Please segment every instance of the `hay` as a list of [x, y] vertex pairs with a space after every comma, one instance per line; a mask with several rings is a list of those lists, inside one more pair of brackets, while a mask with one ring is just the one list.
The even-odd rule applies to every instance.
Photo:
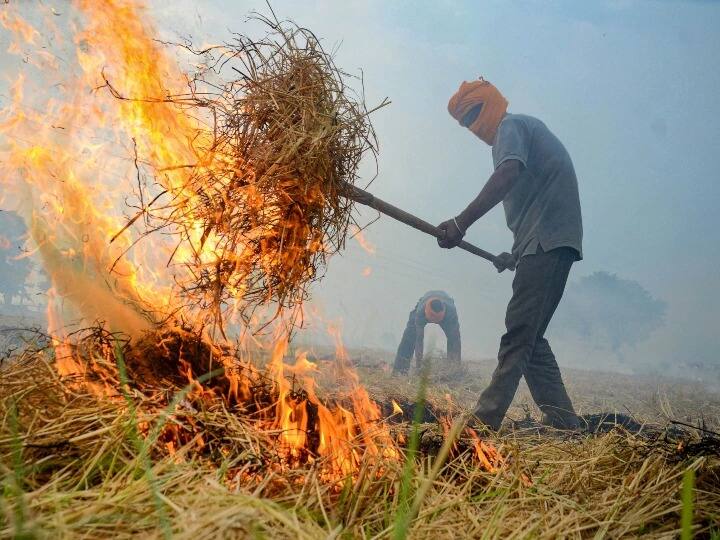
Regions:
[[[162, 416], [169, 400], [165, 392], [131, 391], [131, 398], [98, 399], [59, 381], [54, 364], [35, 355], [16, 361], [12, 373], [0, 372], [0, 465], [4, 494], [0, 501], [0, 536], [74, 537], [201, 537], [264, 536], [275, 538], [393, 537], [403, 505], [398, 490], [402, 476], [402, 461], [365, 456], [357, 473], [335, 484], [324, 481], [319, 462], [288, 470], [277, 460], [276, 436], [219, 400], [180, 402], [169, 417]], [[409, 486], [411, 498], [424, 493], [407, 533], [413, 538], [491, 537], [583, 538], [597, 536], [673, 537], [679, 535], [682, 504], [680, 495], [683, 475], [690, 469], [696, 472], [693, 512], [693, 532], [700, 535], [716, 532], [720, 503], [720, 461], [716, 455], [675, 441], [649, 440], [618, 429], [594, 437], [542, 437], [529, 433], [508, 433], [495, 441], [508, 459], [507, 469], [488, 472], [478, 467], [467, 452], [455, 455], [433, 476], [434, 457], [421, 454], [412, 464]], [[149, 450], [145, 446], [149, 435], [163, 420], [168, 427]], [[530, 486], [522, 482], [522, 471], [533, 477]], [[171, 432], [187, 434], [182, 438], [165, 436]], [[183, 444], [169, 448], [167, 443], [180, 440]]]
[[[298, 308], [307, 295], [307, 283], [322, 277], [328, 257], [342, 248], [352, 221], [352, 202], [342, 195], [358, 178], [358, 169], [364, 154], [377, 154], [377, 143], [363, 96], [353, 92], [348, 84], [351, 76], [340, 70], [310, 30], [256, 14], [255, 19], [268, 27], [268, 36], [256, 42], [240, 34], [230, 43], [197, 51], [189, 42], [182, 45], [198, 67], [187, 95], [169, 96], [162, 101], [177, 104], [177, 113], [200, 121], [202, 126], [192, 146], [198, 162], [181, 166], [190, 169], [184, 184], [168, 191], [172, 199], [159, 198], [146, 206], [128, 224], [143, 216], [149, 231], [169, 230], [179, 236], [178, 247], [193, 254], [188, 262], [189, 277], [178, 283], [187, 304], [222, 328], [225, 312], [229, 307], [247, 323], [257, 307], [272, 304], [280, 310]], [[107, 86], [117, 99], [143, 98], [123, 96], [106, 80]]]
[[[73, 359], [73, 374], [62, 378], [75, 389], [114, 399], [130, 395], [141, 398], [144, 407], [173, 409], [172, 415], [177, 424], [162, 430], [157, 437], [177, 448], [199, 437], [204, 441], [200, 454], [228, 454], [231, 449], [222, 449], [214, 442], [222, 439], [222, 423], [211, 429], [205, 422], [198, 422], [191, 417], [198, 410], [219, 405], [241, 417], [243, 421], [275, 439], [276, 452], [264, 452], [264, 458], [253, 464], [253, 469], [261, 470], [275, 467], [296, 468], [327, 458], [335, 464], [328, 467], [328, 477], [336, 477], [336, 465], [346, 459], [354, 460], [365, 452], [389, 452], [397, 455], [397, 444], [404, 445], [410, 438], [405, 424], [415, 417], [415, 403], [401, 400], [402, 413], [398, 414], [392, 401], [364, 400], [365, 392], [353, 382], [354, 374], [338, 359], [326, 367], [324, 377], [299, 377], [310, 388], [305, 388], [289, 364], [299, 359], [277, 356], [277, 347], [264, 366], [256, 353], [252, 362], [244, 361], [245, 351], [228, 345], [217, 345], [201, 334], [182, 328], [166, 329], [148, 334], [136, 342], [124, 340], [98, 326], [74, 332], [59, 348], [63, 357]], [[436, 453], [443, 440], [440, 423], [449, 430], [450, 413], [426, 407], [425, 413], [418, 420], [431, 423], [427, 444], [420, 445], [425, 453]], [[281, 423], [286, 413], [281, 404], [294, 408], [293, 418], [301, 415], [307, 419], [301, 431], [305, 442], [292, 450], [286, 445], [296, 431]], [[467, 435], [456, 440], [451, 454], [456, 455], [475, 448], [475, 438]], [[27, 350], [22, 357], [27, 361], [55, 353], [50, 347]], [[333, 416], [343, 432], [328, 432], [327, 418]], [[287, 381], [279, 367], [280, 362], [287, 367], [291, 379]], [[332, 387], [319, 398], [315, 388]], [[328, 448], [328, 441], [333, 438], [338, 449]]]

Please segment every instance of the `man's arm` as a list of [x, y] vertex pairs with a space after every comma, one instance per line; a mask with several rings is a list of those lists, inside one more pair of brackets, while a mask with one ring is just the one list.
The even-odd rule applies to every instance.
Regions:
[[456, 218], [463, 234], [473, 224], [505, 198], [514, 185], [522, 170], [523, 164], [517, 160], [511, 159], [502, 163], [492, 175], [476, 198]]
[[438, 239], [438, 244], [444, 248], [452, 248], [459, 244], [468, 228], [476, 221], [504, 199], [515, 184], [522, 171], [523, 165], [519, 160], [511, 159], [505, 161], [496, 169], [478, 195], [456, 218], [441, 223], [438, 228], [445, 232], [444, 237]]

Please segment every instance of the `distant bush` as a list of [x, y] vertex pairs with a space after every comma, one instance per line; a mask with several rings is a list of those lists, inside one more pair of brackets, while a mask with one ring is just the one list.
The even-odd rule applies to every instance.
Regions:
[[13, 299], [17, 298], [20, 303], [25, 299], [29, 299], [27, 288], [27, 280], [32, 269], [32, 265], [28, 257], [23, 257], [23, 246], [27, 231], [24, 221], [14, 212], [0, 210], [0, 293], [3, 299], [3, 304], [8, 305], [13, 303]]
[[654, 297], [636, 281], [623, 279], [614, 274], [600, 271], [582, 278], [578, 281], [569, 284], [553, 322], [553, 333], [559, 336], [580, 338], [596, 347], [607, 348], [617, 354], [623, 346], [633, 346], [648, 338], [652, 332], [663, 325], [666, 308], [666, 303]]

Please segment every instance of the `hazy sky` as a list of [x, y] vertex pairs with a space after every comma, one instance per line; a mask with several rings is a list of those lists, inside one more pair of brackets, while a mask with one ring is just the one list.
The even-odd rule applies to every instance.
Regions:
[[[497, 85], [510, 102], [509, 111], [538, 116], [561, 138], [572, 156], [579, 179], [585, 232], [585, 260], [574, 266], [570, 280], [603, 270], [637, 282], [667, 304], [666, 324], [633, 352], [650, 362], [719, 362], [717, 329], [720, 325], [720, 250], [717, 209], [720, 204], [720, 178], [715, 160], [720, 151], [720, 69], [720, 3], [659, 1], [565, 2], [449, 1], [272, 1], [275, 12], [313, 30], [329, 48], [339, 45], [336, 62], [351, 73], [363, 69], [368, 103], [373, 106], [387, 96], [393, 103], [373, 116], [381, 146], [379, 174], [370, 191], [436, 224], [456, 214], [475, 196], [491, 172], [490, 148], [455, 123], [446, 111], [447, 100], [461, 82], [482, 75]], [[511, 274], [498, 275], [491, 264], [464, 252], [440, 250], [433, 239], [384, 217], [365, 234], [377, 252], [368, 256], [353, 240], [343, 255], [332, 259], [325, 279], [314, 290], [314, 299], [328, 318], [342, 319], [348, 343], [375, 345], [399, 339], [409, 311], [419, 296], [429, 289], [445, 289], [456, 298], [467, 356], [494, 356], [503, 327], [504, 310], [510, 295]], [[183, 0], [165, 8], [166, 2], [151, 2], [163, 31], [215, 42], [252, 29], [244, 20], [251, 9], [266, 10], [263, 1]], [[470, 229], [466, 239], [492, 252], [509, 251], [512, 241], [500, 206]], [[616, 367], [617, 360], [552, 339], [561, 363], [572, 364], [591, 358], [597, 367]], [[365, 267], [373, 268], [369, 277], [362, 276]]]

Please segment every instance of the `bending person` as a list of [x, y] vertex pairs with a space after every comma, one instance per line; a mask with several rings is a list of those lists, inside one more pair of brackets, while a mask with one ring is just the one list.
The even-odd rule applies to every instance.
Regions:
[[439, 324], [445, 334], [447, 341], [447, 360], [459, 364], [461, 360], [461, 345], [459, 323], [457, 312], [453, 299], [443, 291], [430, 291], [421, 297], [411, 312], [396, 355], [393, 373], [407, 373], [413, 356], [415, 357], [417, 368], [421, 367], [424, 355], [424, 333], [426, 324], [431, 323]]

